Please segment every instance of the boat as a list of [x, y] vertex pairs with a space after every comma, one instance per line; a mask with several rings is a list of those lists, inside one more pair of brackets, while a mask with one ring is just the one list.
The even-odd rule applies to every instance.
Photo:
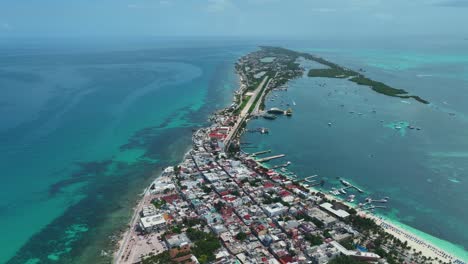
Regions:
[[292, 116], [292, 112], [293, 112], [291, 108], [290, 108], [286, 110], [285, 113], [286, 116]]
[[346, 194], [346, 191], [344, 189], [340, 189], [339, 192], [343, 194]]
[[332, 123], [330, 122], [329, 121], [328, 126], [332, 126]]
[[293, 103], [294, 107], [296, 104], [296, 102], [294, 100]]
[[399, 129], [398, 130], [402, 128], [401, 126], [395, 126], [395, 129]]
[[354, 202], [355, 195], [351, 194], [352, 195], [349, 195], [347, 199], [345, 200], [349, 202]]

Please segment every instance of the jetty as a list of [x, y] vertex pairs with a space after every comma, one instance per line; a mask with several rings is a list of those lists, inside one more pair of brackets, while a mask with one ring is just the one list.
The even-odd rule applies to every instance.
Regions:
[[255, 157], [255, 156], [264, 154], [269, 153], [272, 151], [270, 150], [263, 150], [265, 151], [261, 151], [250, 154], [251, 157]]
[[272, 167], [273, 169], [282, 168], [288, 167], [291, 163], [290, 161], [287, 162], [283, 164], [277, 165], [276, 165]]
[[276, 155], [268, 157], [262, 158], [257, 160], [257, 162], [267, 162], [271, 160], [281, 158], [287, 156], [284, 154], [278, 154], [280, 155]]
[[304, 181], [309, 183], [314, 182], [316, 181], [312, 179], [314, 179], [315, 178], [319, 176], [317, 175], [311, 175], [313, 176], [309, 176], [304, 179]]

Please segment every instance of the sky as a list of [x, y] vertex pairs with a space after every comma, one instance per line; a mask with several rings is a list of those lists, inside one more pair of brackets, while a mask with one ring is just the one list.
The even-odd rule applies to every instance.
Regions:
[[356, 35], [431, 35], [458, 34], [468, 38], [468, 0], [0, 0], [0, 38], [19, 37], [58, 37], [81, 36], [301, 36]]

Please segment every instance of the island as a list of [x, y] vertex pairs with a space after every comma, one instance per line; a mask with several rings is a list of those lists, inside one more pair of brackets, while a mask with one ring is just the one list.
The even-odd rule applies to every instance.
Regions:
[[[136, 207], [128, 228], [115, 248], [114, 263], [322, 263], [460, 263], [464, 262], [412, 234], [398, 228], [360, 207], [355, 206], [310, 185], [307, 180], [294, 179], [274, 169], [268, 167], [266, 163], [275, 156], [260, 159], [255, 156], [263, 153], [248, 154], [240, 150], [240, 137], [250, 119], [264, 114], [264, 98], [272, 89], [280, 89], [290, 80], [304, 75], [304, 71], [296, 60], [300, 57], [329, 64], [331, 70], [321, 72], [313, 71], [309, 75], [338, 78], [342, 75], [360, 79], [365, 77], [316, 57], [277, 47], [261, 47], [260, 49], [240, 58], [235, 67], [242, 83], [234, 96], [234, 104], [214, 113], [210, 118], [211, 124], [193, 132], [191, 149], [185, 154], [181, 163], [166, 168], [145, 190], [143, 196]], [[405, 91], [399, 90], [394, 96], [400, 97]]]

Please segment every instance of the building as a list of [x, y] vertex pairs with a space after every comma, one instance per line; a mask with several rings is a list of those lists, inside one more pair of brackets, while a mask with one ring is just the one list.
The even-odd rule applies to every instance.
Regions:
[[279, 216], [287, 212], [288, 208], [280, 203], [274, 203], [276, 204], [267, 205], [264, 209], [266, 214], [270, 217]]
[[376, 261], [382, 258], [378, 255], [374, 253], [370, 252], [364, 252], [353, 250], [348, 250], [342, 246], [342, 245], [335, 241], [330, 242], [331, 246], [332, 245], [339, 251], [344, 255], [348, 256], [364, 261]]
[[308, 215], [318, 220], [324, 224], [325, 226], [329, 226], [335, 223], [336, 223], [337, 219], [316, 207], [312, 207], [314, 208], [310, 209]]
[[331, 204], [327, 202], [320, 205], [320, 207], [334, 215], [342, 219], [343, 219], [349, 216], [350, 214], [344, 210], [340, 209], [335, 209], [332, 204]]
[[182, 233], [180, 234], [169, 236], [166, 237], [166, 241], [170, 249], [179, 247], [181, 248], [183, 247], [191, 244], [191, 240], [189, 239], [185, 233]]
[[140, 220], [140, 226], [145, 232], [149, 232], [162, 230], [166, 228], [166, 220], [164, 216], [165, 215], [159, 214], [157, 215], [142, 217]]

